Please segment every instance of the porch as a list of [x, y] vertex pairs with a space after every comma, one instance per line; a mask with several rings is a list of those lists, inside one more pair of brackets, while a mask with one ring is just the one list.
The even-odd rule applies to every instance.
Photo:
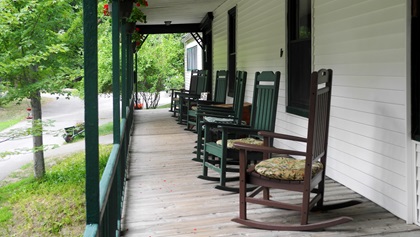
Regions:
[[[136, 236], [166, 236], [170, 237], [179, 236], [325, 236], [420, 236], [420, 227], [415, 225], [408, 225], [402, 220], [362, 196], [331, 180], [327, 183], [326, 192], [326, 202], [333, 202], [354, 199], [362, 201], [362, 204], [344, 209], [340, 209], [326, 213], [313, 213], [310, 217], [310, 221], [320, 220], [332, 216], [346, 215], [352, 217], [355, 221], [316, 232], [285, 232], [260, 230], [244, 227], [230, 220], [238, 215], [238, 195], [214, 189], [215, 183], [196, 178], [201, 174], [201, 164], [191, 160], [197, 134], [184, 130], [185, 125], [179, 125], [166, 109], [134, 111], [134, 125], [131, 134], [131, 138], [128, 173], [122, 222], [123, 235], [127, 237]], [[287, 211], [256, 207], [255, 211], [251, 212], [250, 218], [258, 218], [271, 221], [282, 220], [294, 221], [300, 218]], [[281, 198], [285, 200], [294, 200], [295, 196], [291, 193], [285, 193]]]

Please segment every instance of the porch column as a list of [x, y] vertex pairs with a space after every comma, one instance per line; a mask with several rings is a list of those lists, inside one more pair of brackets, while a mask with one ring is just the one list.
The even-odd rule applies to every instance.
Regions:
[[97, 12], [97, 1], [83, 0], [83, 23], [84, 45], [84, 87], [85, 99], [84, 101], [85, 107], [84, 111], [85, 115], [85, 137], [86, 171], [86, 182], [85, 186], [86, 194], [86, 225], [93, 224], [99, 225], [100, 216], [99, 191], [99, 149], [98, 126], [98, 43]]

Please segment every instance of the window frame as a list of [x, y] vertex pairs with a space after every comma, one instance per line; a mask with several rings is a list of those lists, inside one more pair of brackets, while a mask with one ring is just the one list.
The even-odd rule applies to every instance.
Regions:
[[187, 66], [187, 71], [191, 71], [197, 69], [197, 54], [198, 54], [197, 50], [198, 48], [196, 44], [195, 46], [194, 46], [187, 48], [187, 54], [186, 52], [187, 62], [186, 68]]
[[[305, 8], [309, 15], [301, 22], [300, 20], [301, 12], [299, 12], [302, 0], [297, 1], [295, 0], [288, 0], [287, 5], [288, 16], [287, 21], [287, 45], [288, 49], [287, 62], [288, 79], [287, 88], [287, 99], [286, 112], [304, 117], [308, 117], [309, 105], [309, 81], [312, 68], [312, 36], [311, 32], [312, 28], [312, 0], [306, 0], [307, 7]], [[306, 31], [302, 31], [302, 22], [307, 22]]]
[[228, 72], [228, 93], [227, 91], [228, 96], [233, 97], [234, 97], [234, 91], [236, 68], [236, 30], [237, 24], [236, 20], [237, 16], [237, 10], [236, 6], [235, 6], [228, 11], [228, 56], [227, 54], [228, 60], [228, 66], [227, 64]]

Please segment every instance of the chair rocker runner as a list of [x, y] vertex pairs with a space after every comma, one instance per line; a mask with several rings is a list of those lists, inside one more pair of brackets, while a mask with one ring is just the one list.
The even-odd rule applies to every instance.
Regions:
[[[274, 131], [275, 125], [279, 87], [280, 83], [280, 72], [265, 71], [255, 73], [254, 89], [250, 125], [233, 124], [229, 125], [224, 124], [208, 123], [204, 122], [205, 128], [203, 156], [203, 173], [198, 177], [207, 180], [218, 180], [220, 184], [215, 187], [221, 190], [235, 192], [239, 191], [238, 187], [231, 187], [226, 185], [226, 182], [238, 180], [238, 177], [227, 177], [227, 172], [233, 172], [237, 173], [239, 171], [231, 164], [238, 164], [238, 150], [233, 147], [233, 142], [238, 140], [254, 144], [262, 144], [262, 141], [258, 139], [257, 131]], [[211, 129], [217, 129], [221, 132], [221, 139], [215, 142], [211, 139]], [[261, 153], [253, 153], [254, 156], [249, 159], [254, 161], [262, 159]], [[218, 173], [220, 177], [212, 177], [208, 175], [208, 168]], [[210, 160], [209, 156], [218, 157], [219, 161], [215, 165], [214, 159]]]
[[[236, 142], [233, 146], [240, 150], [240, 168], [239, 217], [232, 219], [232, 221], [255, 228], [274, 230], [310, 230], [321, 229], [351, 221], [352, 218], [344, 216], [314, 223], [308, 223], [309, 211], [319, 210], [323, 211], [351, 206], [361, 203], [357, 201], [351, 201], [330, 205], [324, 205], [325, 174], [327, 155], [329, 119], [330, 111], [332, 71], [323, 69], [317, 72], [313, 72], [311, 76], [308, 126], [307, 137], [300, 137], [264, 131], [258, 133], [264, 137], [264, 146], [258, 146]], [[251, 203], [300, 212], [300, 224], [270, 223], [248, 219], [247, 203]], [[301, 203], [297, 204], [285, 203], [270, 198], [276, 194], [270, 193], [270, 189], [278, 189], [301, 192]], [[306, 151], [298, 151], [281, 149], [270, 146], [272, 139], [283, 139], [291, 141], [306, 143]], [[247, 156], [251, 152], [263, 152], [263, 161], [252, 167], [248, 166]], [[246, 184], [256, 185], [260, 187], [247, 196]], [[303, 156], [305, 159], [294, 159], [289, 156]], [[262, 191], [262, 198], [258, 194]], [[285, 154], [280, 156], [272, 154]]]

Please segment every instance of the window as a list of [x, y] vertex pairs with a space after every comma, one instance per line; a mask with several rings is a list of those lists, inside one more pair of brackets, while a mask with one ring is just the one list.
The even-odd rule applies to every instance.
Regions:
[[187, 70], [190, 71], [195, 69], [199, 69], [197, 67], [197, 46], [194, 46], [190, 48], [187, 48]]
[[420, 87], [420, 67], [418, 66], [420, 63], [420, 18], [420, 0], [412, 0], [412, 11], [411, 34], [411, 92], [412, 106], [411, 110], [412, 118], [412, 139], [420, 142], [420, 93], [419, 95]]
[[288, 100], [286, 110], [287, 112], [306, 117], [308, 116], [309, 96], [309, 84], [311, 73], [311, 11], [311, 0], [288, 0], [288, 89], [287, 87], [288, 92], [287, 96]]

